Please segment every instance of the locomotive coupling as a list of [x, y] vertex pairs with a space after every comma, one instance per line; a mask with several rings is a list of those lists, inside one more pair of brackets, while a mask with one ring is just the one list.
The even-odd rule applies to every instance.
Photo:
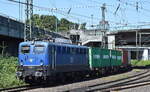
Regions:
[[35, 76], [38, 77], [40, 77], [44, 74], [41, 72], [35, 72]]
[[16, 75], [20, 77], [22, 76], [22, 72], [18, 72], [20, 71], [16, 72]]

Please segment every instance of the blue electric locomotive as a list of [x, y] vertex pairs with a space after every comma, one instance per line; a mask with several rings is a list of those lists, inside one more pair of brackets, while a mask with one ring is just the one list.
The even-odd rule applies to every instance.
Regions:
[[88, 58], [89, 58], [88, 53], [88, 47], [68, 44], [55, 43], [43, 41], [27, 41], [29, 42], [24, 42], [20, 43], [19, 48], [19, 64], [17, 74], [18, 77], [27, 81], [29, 81], [33, 79], [45, 79], [45, 80], [53, 78], [70, 73], [72, 74], [78, 72], [85, 72], [89, 71], [89, 67]]

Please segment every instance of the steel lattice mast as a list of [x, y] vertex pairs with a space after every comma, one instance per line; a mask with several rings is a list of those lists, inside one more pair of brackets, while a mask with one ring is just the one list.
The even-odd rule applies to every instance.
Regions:
[[101, 8], [102, 14], [102, 20], [100, 22], [100, 27], [102, 31], [102, 48], [106, 48], [106, 32], [108, 29], [109, 25], [108, 21], [105, 20], [105, 14], [106, 8], [106, 4], [104, 3]]
[[26, 15], [25, 20], [24, 33], [24, 41], [28, 41], [32, 39], [32, 31], [33, 27], [32, 29], [33, 25], [32, 19], [33, 13], [33, 0], [26, 0], [26, 4], [25, 13], [25, 17]]

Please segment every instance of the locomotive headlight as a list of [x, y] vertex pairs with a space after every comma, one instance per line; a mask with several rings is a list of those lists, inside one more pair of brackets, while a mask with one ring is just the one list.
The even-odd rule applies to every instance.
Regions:
[[40, 60], [40, 64], [41, 66], [44, 65], [44, 61], [42, 60]]
[[20, 65], [23, 65], [23, 60], [21, 60], [20, 63]]
[[33, 62], [33, 59], [31, 58], [28, 60], [31, 62]]

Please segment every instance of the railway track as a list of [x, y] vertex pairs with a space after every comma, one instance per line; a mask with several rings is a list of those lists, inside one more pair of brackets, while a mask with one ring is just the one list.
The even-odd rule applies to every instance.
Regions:
[[142, 72], [135, 75], [131, 76], [130, 77], [117, 80], [103, 83], [98, 84], [94, 85], [91, 85], [86, 87], [70, 90], [67, 91], [69, 92], [76, 91], [77, 92], [83, 90], [81, 91], [87, 92], [100, 91], [104, 91], [105, 92], [106, 91], [107, 92], [113, 89], [113, 88], [117, 88], [123, 86], [129, 85], [133, 85], [139, 83], [143, 83], [144, 85], [144, 81], [146, 85], [147, 80], [144, 79], [150, 76], [150, 70], [146, 70]]
[[37, 86], [28, 85], [24, 85], [24, 86], [15, 87], [9, 88], [0, 89], [0, 92], [16, 92], [28, 90], [37, 88]]
[[[73, 89], [67, 90], [63, 90], [61, 91], [70, 92], [75, 91], [77, 92], [82, 90], [83, 91], [87, 92], [96, 91], [100, 91], [98, 90], [102, 91], [117, 90], [118, 87], [119, 90], [119, 87], [129, 85], [130, 83], [130, 85], [134, 84], [130, 82], [133, 81], [134, 81], [140, 78], [140, 81], [136, 81], [135, 85], [137, 83], [141, 83], [144, 79], [146, 77], [150, 76], [150, 73], [149, 72], [150, 70], [143, 70], [145, 71], [142, 71], [138, 73], [127, 78], [125, 78], [113, 81], [102, 83], [101, 83], [94, 85], [90, 85], [86, 87], [82, 88], [84, 87]], [[0, 91], [5, 92], [14, 92], [23, 91], [27, 91], [31, 90], [29, 91], [40, 88], [46, 88], [45, 87], [45, 84], [41, 85], [26, 85], [18, 87], [8, 88], [4, 89], [0, 89]], [[51, 88], [56, 87], [59, 85], [51, 86], [50, 85], [46, 87], [47, 88]], [[112, 88], [116, 88], [117, 89], [114, 89]]]
[[10, 91], [14, 92], [18, 90], [18, 91], [21, 90], [27, 89], [27, 88], [32, 86], [28, 85], [24, 85], [22, 86], [16, 87], [6, 88], [0, 89], [0, 91], [5, 92]]
[[127, 84], [121, 85], [117, 87], [110, 88], [110, 89], [104, 90], [102, 90], [106, 92], [113, 91], [118, 91], [122, 90], [127, 89], [138, 87], [148, 85], [150, 85], [150, 80], [145, 81], [137, 82]]
[[95, 85], [97, 86], [91, 86], [86, 90], [87, 92], [92, 91], [102, 91], [107, 92], [111, 90], [113, 89], [111, 88], [115, 88], [128, 85], [132, 85], [138, 83], [143, 83], [143, 82], [145, 79], [146, 78], [150, 76], [150, 70], [147, 70], [146, 72], [133, 77], [127, 78], [125, 78], [125, 79], [110, 83], [111, 84], [107, 84], [104, 86]]
[[16, 92], [25, 91], [38, 88], [43, 87], [40, 85], [26, 85], [17, 87], [8, 88], [0, 89], [0, 92]]

